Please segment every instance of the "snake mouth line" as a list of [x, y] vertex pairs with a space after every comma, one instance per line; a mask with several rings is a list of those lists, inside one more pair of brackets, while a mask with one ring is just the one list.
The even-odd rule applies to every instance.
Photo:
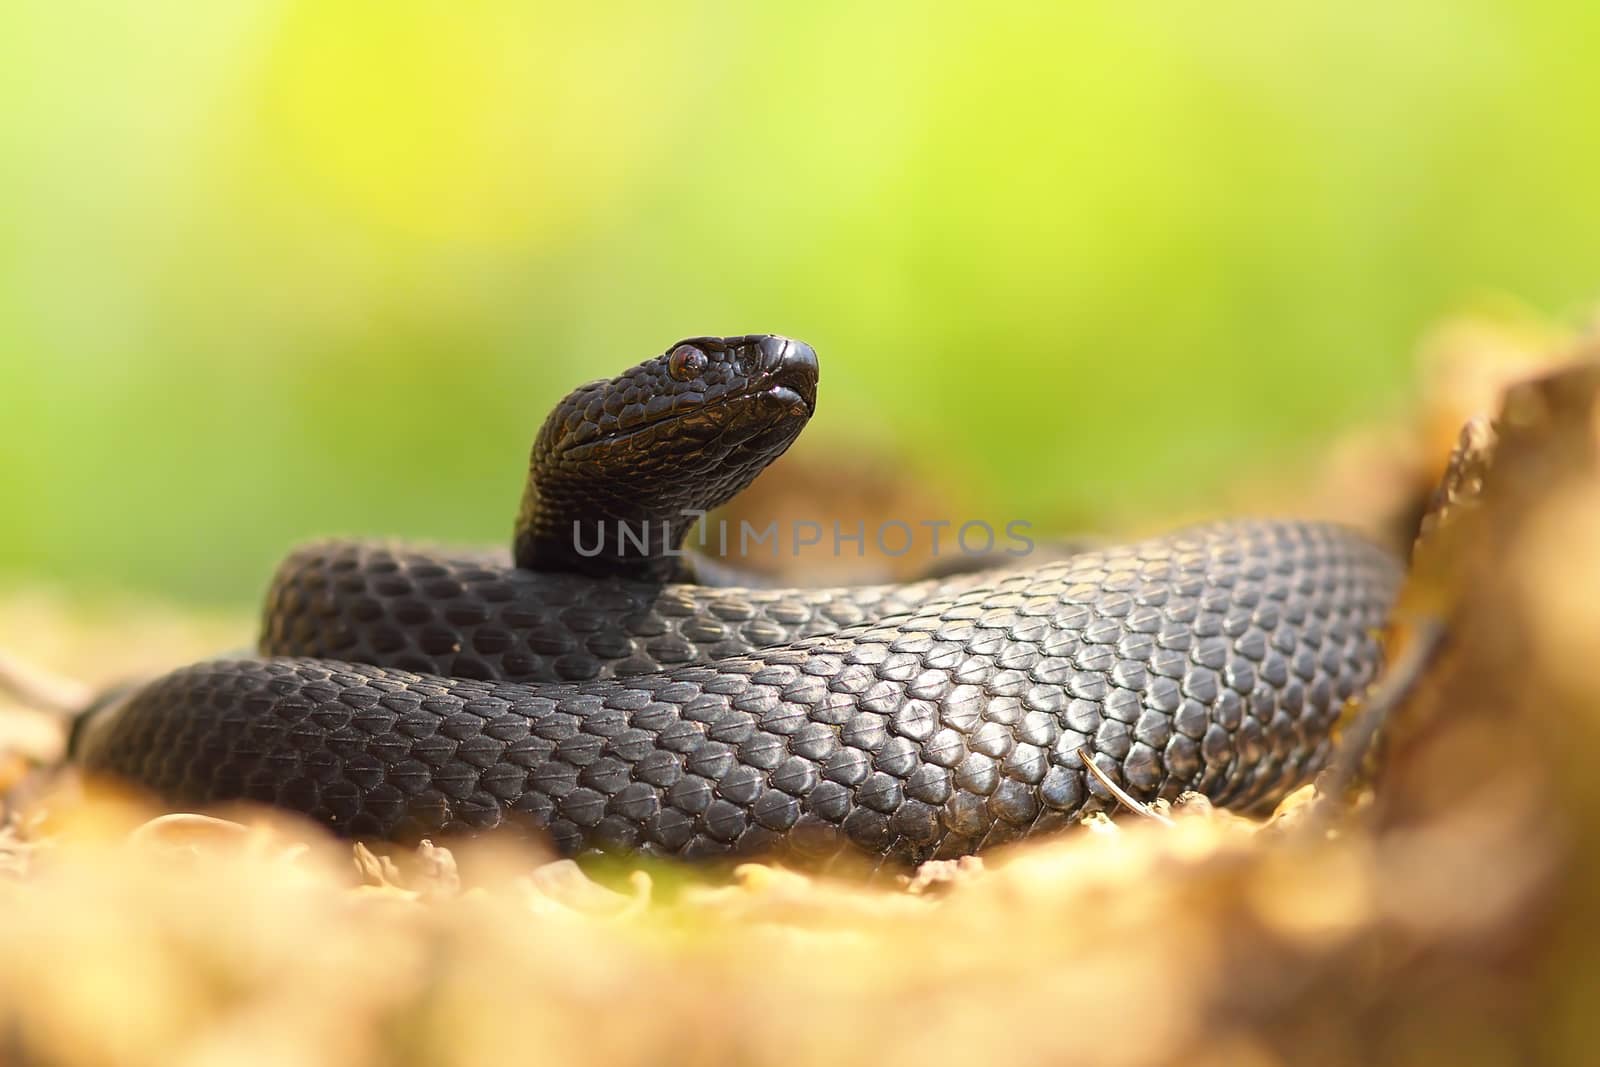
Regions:
[[726, 395], [686, 411], [667, 412], [639, 424], [598, 437], [574, 447], [573, 451], [625, 441], [637, 435], [677, 420], [699, 416], [740, 402], [758, 400], [764, 397], [770, 398], [789, 409], [802, 408], [806, 419], [814, 413], [814, 402], [808, 400], [796, 389], [766, 377], [756, 387]]
[[778, 401], [782, 404], [792, 409], [796, 407], [803, 408], [806, 417], [810, 417], [814, 412], [814, 404], [806, 399], [800, 392], [786, 385], [778, 384], [764, 390], [764, 394]]

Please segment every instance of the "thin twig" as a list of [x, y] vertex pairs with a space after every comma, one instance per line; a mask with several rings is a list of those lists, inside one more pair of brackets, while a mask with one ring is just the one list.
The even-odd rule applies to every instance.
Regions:
[[91, 687], [74, 679], [52, 674], [40, 668], [27, 664], [0, 650], [0, 694], [8, 695], [23, 706], [40, 711], [61, 715], [75, 714], [88, 705], [94, 695]]
[[1172, 826], [1174, 821], [1160, 813], [1149, 805], [1133, 797], [1119, 785], [1115, 783], [1094, 763], [1088, 746], [1081, 746], [1077, 751], [1082, 766], [1114, 799], [1137, 815], [1154, 820], [1166, 826]]
[[1448, 631], [1442, 619], [1428, 617], [1415, 623], [1411, 637], [1371, 690], [1357, 717], [1348, 730], [1323, 780], [1318, 783], [1319, 799], [1307, 823], [1318, 830], [1323, 829], [1358, 777], [1368, 754], [1391, 714], [1412, 695], [1444, 643]]

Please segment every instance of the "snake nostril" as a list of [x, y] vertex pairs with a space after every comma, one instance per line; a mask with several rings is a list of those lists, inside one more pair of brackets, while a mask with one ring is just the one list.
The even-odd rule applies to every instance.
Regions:
[[786, 338], [775, 335], [764, 335], [757, 343], [756, 348], [759, 358], [759, 364], [762, 370], [776, 370], [783, 362], [786, 349], [791, 342]]
[[797, 373], [803, 373], [815, 382], [819, 376], [819, 366], [816, 352], [810, 345], [800, 341], [789, 341], [783, 360], [784, 367], [791, 368]]
[[810, 403], [814, 401], [819, 375], [819, 365], [815, 350], [805, 342], [780, 338], [775, 338], [781, 345], [781, 351], [770, 372], [774, 380], [795, 390]]

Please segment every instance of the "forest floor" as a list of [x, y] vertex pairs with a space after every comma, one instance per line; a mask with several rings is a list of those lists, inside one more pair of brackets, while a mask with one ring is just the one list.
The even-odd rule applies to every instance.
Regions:
[[[0, 594], [0, 644], [25, 695], [0, 700], [0, 1064], [443, 1064], [480, 1062], [830, 1064], [1020, 1063], [1241, 1065], [1591, 1062], [1600, 1022], [1592, 1007], [1600, 974], [1600, 725], [1600, 365], [1576, 348], [1528, 353], [1468, 330], [1430, 358], [1416, 414], [1351, 438], [1314, 478], [1262, 482], [1255, 495], [1360, 518], [1373, 530], [1407, 530], [1467, 416], [1482, 414], [1455, 469], [1449, 506], [1435, 510], [1387, 640], [1392, 670], [1368, 708], [1384, 712], [1381, 752], [1291, 796], [1270, 819], [1246, 820], [1197, 803], [1089, 820], [1085, 830], [872, 881], [751, 864], [708, 878], [661, 866], [588, 871], [527, 846], [480, 842], [379, 854], [275, 813], [165, 814], [58, 769], [63, 720], [36, 707], [251, 643], [252, 619], [201, 616], [131, 600], [82, 603], [41, 588]], [[1355, 711], [1350, 736], [1375, 721]]]

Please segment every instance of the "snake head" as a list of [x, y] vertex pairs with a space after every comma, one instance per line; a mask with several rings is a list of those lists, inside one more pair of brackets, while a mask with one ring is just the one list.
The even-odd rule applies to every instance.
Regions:
[[[698, 513], [721, 505], [740, 491], [794, 442], [814, 411], [819, 372], [816, 354], [809, 344], [774, 335], [687, 338], [612, 379], [584, 384], [564, 398], [544, 423], [531, 452], [529, 480], [518, 522], [516, 553], [519, 566], [599, 573], [655, 575], [672, 571], [677, 562], [661, 563], [661, 553], [678, 546]], [[648, 533], [651, 551], [631, 551], [615, 533], [618, 522]], [[576, 552], [573, 541], [580, 528], [604, 546], [594, 556]]]

